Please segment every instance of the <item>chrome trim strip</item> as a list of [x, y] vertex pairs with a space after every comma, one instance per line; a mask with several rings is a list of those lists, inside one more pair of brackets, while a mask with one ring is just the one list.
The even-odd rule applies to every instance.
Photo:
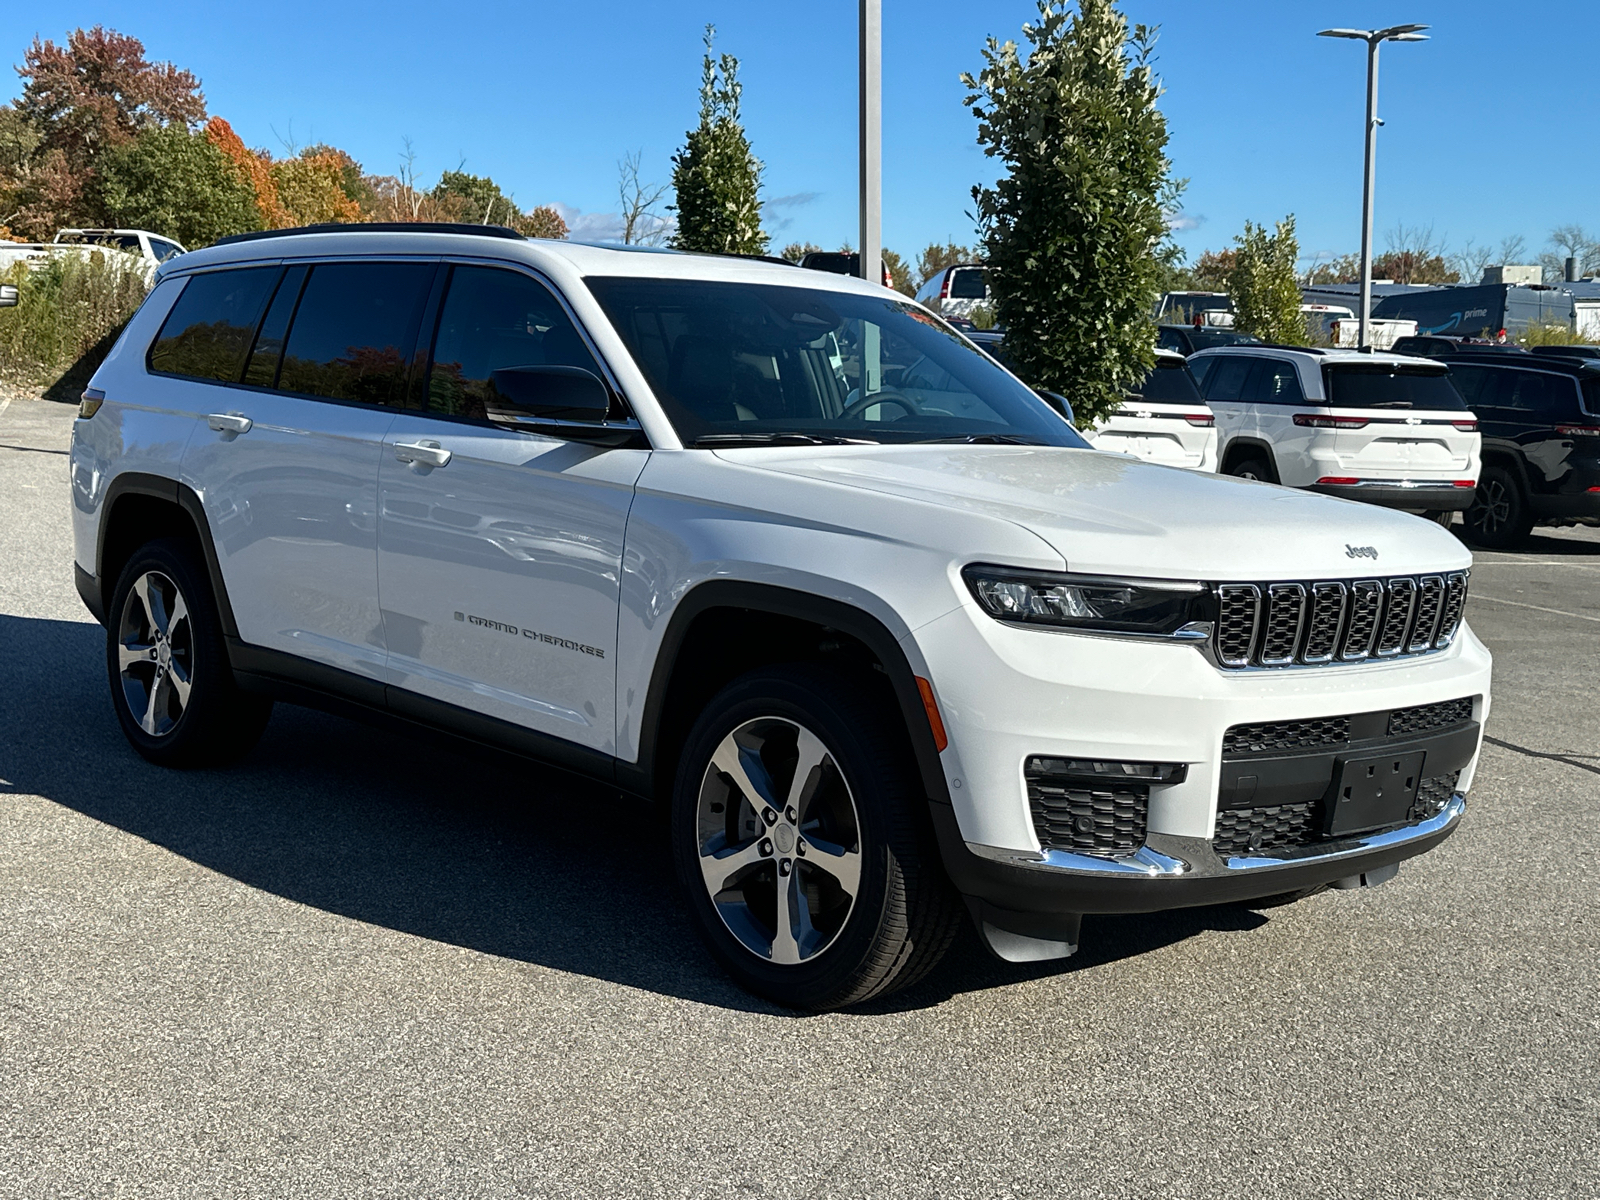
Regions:
[[1124, 857], [1102, 857], [1057, 850], [1031, 852], [966, 842], [967, 849], [975, 855], [1004, 865], [1104, 878], [1130, 877], [1159, 878], [1177, 877], [1189, 872], [1189, 863], [1144, 847]]
[[1262, 854], [1226, 858], [1225, 865], [1229, 870], [1249, 871], [1296, 866], [1335, 861], [1373, 851], [1398, 847], [1449, 829], [1459, 822], [1466, 809], [1465, 795], [1457, 791], [1436, 816], [1414, 825], [1335, 843], [1325, 843], [1286, 850], [1280, 854]]
[[[1394, 480], [1368, 479], [1350, 483], [1322, 486], [1329, 486], [1353, 489], [1369, 488], [1434, 489], [1452, 488], [1456, 486], [1451, 480], [1418, 480], [1406, 479]], [[1468, 491], [1463, 487], [1460, 491]]]

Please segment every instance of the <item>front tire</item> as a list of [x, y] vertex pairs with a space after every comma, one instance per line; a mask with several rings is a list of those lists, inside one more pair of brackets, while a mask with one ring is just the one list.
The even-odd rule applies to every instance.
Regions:
[[720, 965], [745, 989], [788, 1007], [813, 1010], [837, 1009], [909, 985], [933, 967], [946, 950], [961, 917], [960, 905], [939, 864], [924, 806], [926, 801], [903, 731], [869, 700], [877, 682], [808, 666], [759, 670], [739, 678], [710, 702], [688, 737], [673, 792], [670, 834], [674, 861], [698, 930]]
[[1482, 471], [1472, 505], [1465, 514], [1465, 536], [1468, 541], [1482, 548], [1504, 550], [1518, 548], [1526, 539], [1534, 526], [1534, 518], [1520, 483], [1513, 472], [1502, 466], [1488, 466]]
[[107, 622], [107, 666], [114, 708], [126, 738], [143, 757], [159, 765], [174, 767], [218, 765], [242, 756], [257, 742], [271, 713], [271, 700], [239, 691], [232, 675], [211, 590], [196, 552], [189, 544], [174, 538], [149, 543], [131, 556], [115, 588]]

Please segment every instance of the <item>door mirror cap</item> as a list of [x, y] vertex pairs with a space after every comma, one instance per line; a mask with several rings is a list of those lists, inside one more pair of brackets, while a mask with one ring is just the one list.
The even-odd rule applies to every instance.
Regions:
[[491, 379], [500, 403], [491, 405], [490, 418], [501, 416], [512, 420], [529, 417], [568, 421], [603, 421], [610, 407], [611, 396], [607, 385], [595, 374], [582, 368], [550, 365], [530, 365], [503, 368], [492, 372]]
[[1041, 390], [1037, 393], [1046, 403], [1069, 423], [1075, 426], [1075, 416], [1070, 402], [1063, 396], [1058, 393]]
[[19, 291], [17, 285], [7, 284], [0, 284], [0, 307], [13, 307], [19, 304]]

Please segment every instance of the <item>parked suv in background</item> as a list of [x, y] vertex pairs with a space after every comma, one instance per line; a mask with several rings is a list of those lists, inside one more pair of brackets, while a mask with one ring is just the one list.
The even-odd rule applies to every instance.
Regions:
[[1217, 420], [1221, 472], [1424, 514], [1449, 525], [1454, 513], [1470, 507], [1478, 477], [1480, 439], [1477, 422], [1450, 381], [1448, 368], [1427, 359], [1364, 352], [1263, 345], [1202, 350], [1188, 361]]
[[1200, 350], [1216, 346], [1260, 344], [1261, 338], [1220, 328], [1169, 324], [1163, 324], [1158, 327], [1157, 347], [1161, 349], [1170, 350], [1187, 356]]
[[979, 264], [963, 264], [946, 268], [927, 279], [918, 290], [914, 298], [920, 303], [948, 318], [962, 318], [970, 316], [973, 308], [990, 303], [991, 296], [987, 280], [987, 268]]
[[[107, 630], [106, 666], [116, 719], [138, 752], [168, 766], [215, 763], [247, 752], [280, 698], [523, 753], [602, 782], [590, 792], [528, 799], [590, 808], [597, 855], [667, 853], [675, 863], [693, 921], [718, 961], [747, 988], [791, 1006], [833, 1008], [902, 987], [933, 967], [964, 915], [1002, 959], [1029, 962], [1073, 953], [1083, 913], [1148, 911], [1377, 884], [1459, 827], [1489, 705], [1490, 656], [1464, 623], [1470, 554], [1443, 530], [1390, 512], [1097, 453], [1026, 387], [917, 304], [857, 279], [736, 258], [598, 248], [479, 227], [373, 226], [237, 237], [170, 262], [86, 390], [69, 457], [77, 588]], [[666, 834], [618, 792], [667, 804]]]
[[1481, 427], [1483, 465], [1473, 504], [1464, 517], [1467, 537], [1486, 548], [1511, 548], [1523, 542], [1534, 525], [1600, 524], [1600, 360], [1518, 352], [1491, 354], [1475, 349], [1440, 355]]
[[1096, 449], [1133, 455], [1148, 462], [1212, 472], [1217, 470], [1217, 433], [1214, 415], [1204, 401], [1182, 355], [1158, 349], [1156, 365], [1136, 392], [1128, 395], [1125, 404], [1084, 432]]

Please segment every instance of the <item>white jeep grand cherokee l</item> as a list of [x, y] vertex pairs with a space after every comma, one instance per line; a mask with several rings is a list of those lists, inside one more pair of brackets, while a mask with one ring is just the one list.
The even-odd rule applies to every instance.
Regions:
[[667, 842], [710, 951], [746, 987], [790, 1006], [831, 1008], [905, 986], [938, 961], [965, 910], [992, 951], [1013, 962], [1070, 955], [1084, 914], [1149, 911], [1374, 884], [1450, 835], [1461, 820], [1489, 700], [1490, 656], [1462, 620], [1470, 556], [1444, 529], [1396, 512], [1094, 452], [1028, 388], [922, 308], [875, 285], [767, 262], [530, 241], [482, 227], [371, 227], [245, 236], [173, 260], [87, 389], [70, 456], [78, 589], [107, 630], [107, 672], [118, 720], [140, 754], [170, 766], [223, 761], [249, 750], [277, 697], [504, 747], [670, 805]]

